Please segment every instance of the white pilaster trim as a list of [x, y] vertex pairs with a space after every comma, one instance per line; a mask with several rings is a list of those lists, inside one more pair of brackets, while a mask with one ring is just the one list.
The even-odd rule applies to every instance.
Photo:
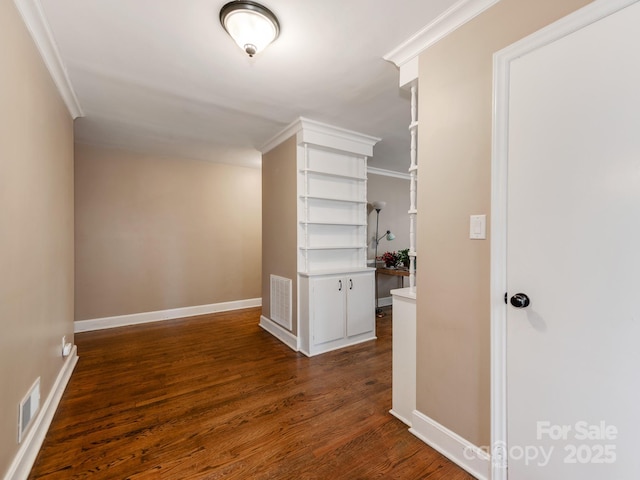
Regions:
[[455, 4], [411, 37], [390, 52], [383, 56], [384, 59], [393, 63], [399, 68], [442, 39], [498, 2], [500, 0], [460, 0]]
[[56, 86], [73, 119], [84, 116], [83, 112], [74, 90], [63, 62], [60, 56], [58, 48], [39, 0], [13, 0], [25, 23]]
[[113, 328], [125, 326], [169, 320], [180, 318], [255, 307], [261, 306], [262, 299], [260, 298], [242, 300], [212, 304], [179, 308], [164, 310], [92, 319], [76, 321], [74, 329], [75, 333]]
[[290, 348], [295, 351], [300, 351], [299, 343], [298, 338], [290, 332], [284, 329], [280, 326], [265, 316], [261, 315], [259, 326], [269, 333], [271, 334], [281, 341]]
[[368, 166], [367, 169], [367, 173], [370, 174], [390, 177], [403, 179], [410, 180], [410, 175], [407, 173], [400, 172]]
[[533, 51], [571, 34], [605, 17], [615, 13], [637, 2], [639, 0], [597, 0], [536, 32], [495, 53], [493, 57], [493, 98], [491, 216], [491, 257], [490, 272], [491, 322], [491, 422], [492, 480], [506, 480], [508, 471], [507, 400], [507, 311], [504, 298], [507, 287], [507, 265], [508, 169], [508, 147], [510, 63]]
[[66, 359], [54, 383], [50, 392], [42, 406], [32, 426], [23, 441], [19, 449], [4, 478], [6, 480], [26, 480], [35, 461], [50, 426], [63, 394], [78, 360], [77, 348], [75, 345], [70, 354]]
[[479, 480], [489, 480], [491, 467], [490, 455], [480, 448], [417, 410], [413, 410], [412, 426], [409, 431], [424, 442], [468, 472]]

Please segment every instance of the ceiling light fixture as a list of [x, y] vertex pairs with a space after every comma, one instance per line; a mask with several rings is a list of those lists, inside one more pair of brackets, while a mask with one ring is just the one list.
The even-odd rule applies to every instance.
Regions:
[[265, 48], [278, 37], [280, 28], [279, 23], [275, 15], [267, 8], [253, 1], [245, 1], [237, 0], [225, 4], [220, 11], [220, 22], [227, 32], [234, 40], [238, 45], [244, 51], [251, 57]]

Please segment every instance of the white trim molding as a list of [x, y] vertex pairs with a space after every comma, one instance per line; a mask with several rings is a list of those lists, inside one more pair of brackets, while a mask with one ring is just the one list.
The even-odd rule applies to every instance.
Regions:
[[500, 0], [460, 0], [426, 26], [390, 52], [383, 56], [384, 59], [393, 63], [400, 68], [405, 64], [436, 43], [498, 2]]
[[408, 430], [417, 437], [437, 451], [480, 480], [488, 480], [490, 477], [490, 455], [484, 450], [468, 441], [417, 410], [413, 410], [413, 416], [412, 427]]
[[73, 119], [84, 116], [83, 112], [74, 90], [63, 62], [60, 56], [58, 48], [39, 0], [14, 0], [14, 2], [34, 42], [57, 88]]
[[391, 296], [387, 296], [389, 297], [380, 297], [378, 300], [378, 305], [382, 307], [390, 306], [393, 305], [393, 297]]
[[504, 296], [507, 291], [507, 260], [508, 166], [510, 63], [525, 55], [573, 33], [599, 20], [617, 12], [637, 2], [639, 0], [597, 0], [529, 36], [495, 53], [493, 59], [493, 114], [491, 212], [491, 263], [490, 267], [491, 283], [491, 400], [492, 480], [503, 480], [507, 479], [508, 460], [507, 407], [507, 313]]
[[281, 341], [290, 348], [295, 351], [300, 351], [299, 345], [298, 338], [290, 332], [286, 330], [268, 318], [263, 315], [261, 315], [259, 326], [269, 333], [271, 334]]
[[262, 300], [261, 298], [250, 299], [212, 304], [179, 308], [117, 316], [75, 321], [75, 333], [113, 328], [125, 326], [169, 320], [186, 317], [257, 307], [261, 306]]
[[384, 169], [373, 167], [367, 167], [367, 173], [370, 174], [383, 176], [403, 179], [410, 180], [410, 175], [407, 173], [400, 172]]
[[35, 461], [50, 426], [63, 394], [78, 360], [77, 349], [75, 345], [70, 354], [66, 359], [53, 385], [51, 390], [37, 416], [34, 423], [28, 432], [4, 478], [6, 480], [26, 480]]
[[384, 60], [394, 63], [400, 70], [400, 86], [404, 88], [413, 84], [418, 79], [418, 68], [417, 57], [424, 51], [498, 2], [500, 0], [460, 0], [426, 26], [390, 52], [383, 56]]
[[263, 145], [260, 150], [263, 154], [268, 152], [296, 134], [296, 141], [298, 145], [307, 144], [326, 146], [331, 144], [332, 148], [370, 157], [373, 155], [373, 146], [382, 139], [367, 135], [302, 117], [299, 118], [286, 127]]
[[399, 69], [399, 85], [401, 89], [409, 90], [413, 87], [418, 87], [419, 69], [419, 57], [415, 56], [403, 64]]
[[[406, 418], [392, 408], [389, 411], [389, 413], [402, 422], [406, 425], [410, 427], [412, 426], [411, 421], [411, 419], [407, 418]], [[426, 441], [421, 438], [420, 438], [423, 442]]]

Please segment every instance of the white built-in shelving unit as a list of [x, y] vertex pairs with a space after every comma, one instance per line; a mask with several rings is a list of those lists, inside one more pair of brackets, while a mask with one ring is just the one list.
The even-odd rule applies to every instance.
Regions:
[[301, 351], [310, 356], [375, 338], [374, 269], [367, 267], [367, 161], [378, 139], [314, 122], [303, 122], [298, 145], [298, 209], [299, 225], [298, 229], [299, 311], [299, 343]]
[[297, 260], [298, 275], [297, 349], [309, 356], [314, 355], [376, 338], [375, 327], [374, 268], [367, 267], [367, 161], [379, 139], [348, 130], [301, 118], [289, 127], [270, 144], [269, 148], [296, 135], [297, 199]]
[[338, 269], [347, 270], [366, 266], [366, 228], [367, 224], [366, 211], [367, 178], [366, 174], [367, 156], [332, 150], [314, 145], [304, 144], [299, 173], [300, 178], [299, 217], [299, 271], [308, 274]]

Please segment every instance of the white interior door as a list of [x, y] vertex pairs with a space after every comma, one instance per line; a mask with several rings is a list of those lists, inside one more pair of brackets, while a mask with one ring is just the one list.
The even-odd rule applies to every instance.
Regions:
[[517, 293], [526, 293], [531, 303], [525, 308], [506, 305], [506, 432], [509, 479], [620, 480], [640, 479], [640, 454], [637, 441], [640, 413], [640, 3], [635, 3], [510, 61], [508, 111], [506, 289], [510, 298]]

